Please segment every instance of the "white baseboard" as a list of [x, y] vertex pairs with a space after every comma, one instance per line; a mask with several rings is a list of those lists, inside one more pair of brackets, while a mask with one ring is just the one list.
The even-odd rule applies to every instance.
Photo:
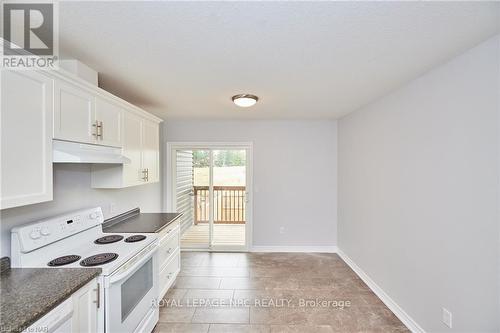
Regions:
[[338, 249], [337, 250], [337, 246], [252, 246], [249, 252], [294, 252], [315, 253], [336, 253]]
[[415, 333], [425, 333], [425, 330], [420, 326], [393, 300], [353, 261], [340, 249], [338, 249], [337, 253], [347, 264], [367, 285], [382, 301], [407, 327], [410, 330]]

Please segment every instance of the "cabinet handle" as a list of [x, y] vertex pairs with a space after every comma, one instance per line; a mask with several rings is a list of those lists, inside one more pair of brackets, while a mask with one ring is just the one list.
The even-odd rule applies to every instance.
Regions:
[[95, 133], [93, 133], [93, 137], [94, 135], [96, 139], [102, 138], [101, 139], [102, 141], [103, 137], [103, 122], [101, 121], [97, 121], [97, 119], [93, 125], [92, 123], [92, 127], [96, 128], [95, 129]]
[[171, 253], [172, 248], [169, 248], [167, 251], [167, 253]]
[[149, 180], [149, 169], [147, 168], [145, 169], [144, 169], [141, 171], [143, 175], [143, 177], [141, 179], [146, 182], [150, 181]]
[[97, 288], [93, 290], [96, 291], [96, 296], [97, 296], [95, 301], [93, 302], [97, 304], [97, 308], [100, 308], [100, 285], [101, 284], [97, 283]]
[[92, 126], [95, 130], [95, 132], [91, 134], [97, 139], [98, 139], [99, 135], [98, 125], [98, 121], [95, 121], [93, 125], [92, 123]]
[[96, 121], [97, 125], [96, 124], [97, 130], [96, 128], [97, 138], [101, 138], [102, 141], [102, 136], [103, 130], [102, 121]]
[[97, 132], [96, 130], [97, 134], [98, 139], [100, 137], [102, 141], [103, 139], [103, 122], [101, 121], [97, 121]]

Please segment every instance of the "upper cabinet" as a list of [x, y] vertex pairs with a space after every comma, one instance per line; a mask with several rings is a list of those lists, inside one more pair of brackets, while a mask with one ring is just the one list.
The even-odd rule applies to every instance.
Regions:
[[[138, 116], [132, 113], [126, 113], [124, 119], [123, 127], [125, 132], [124, 139], [123, 154], [131, 160], [131, 163], [118, 167], [123, 169], [123, 173], [119, 178], [114, 187], [123, 187], [144, 184], [145, 176], [142, 170], [142, 126], [143, 120]], [[98, 175], [95, 171], [98, 166], [94, 166], [92, 177], [92, 187], [99, 187], [104, 185], [102, 181], [97, 180]]]
[[123, 100], [64, 71], [15, 71], [1, 70], [1, 166], [0, 209], [37, 203], [52, 200], [53, 196], [53, 139], [86, 144], [114, 147], [122, 150], [122, 154], [132, 161], [128, 164], [94, 164], [92, 170], [92, 188], [115, 188], [159, 182], [159, 129], [160, 119]]
[[35, 71], [14, 71], [2, 70], [1, 77], [1, 172], [0, 210], [1, 209], [53, 200], [52, 168], [53, 89], [54, 80], [50, 77]]
[[97, 129], [95, 119], [95, 98], [93, 94], [77, 86], [62, 80], [55, 80], [55, 87], [54, 124], [54, 138], [63, 140], [87, 143], [95, 143], [97, 138]]
[[96, 188], [120, 188], [150, 183], [158, 182], [160, 173], [159, 164], [159, 129], [160, 119], [100, 89], [78, 81], [74, 82], [65, 78], [56, 78], [55, 91], [54, 122], [54, 139], [122, 148], [122, 154], [132, 161], [127, 164], [92, 164], [91, 187]]
[[148, 120], [144, 120], [142, 124], [142, 133], [143, 131], [142, 140], [143, 140], [142, 145], [142, 160], [143, 162], [142, 167], [145, 171], [147, 182], [155, 182], [159, 181], [159, 128], [158, 124]]
[[61, 80], [56, 80], [55, 89], [54, 130], [54, 138], [63, 140], [117, 147], [122, 147], [122, 120], [124, 109], [117, 103], [104, 97], [98, 96], [83, 88], [68, 82]]
[[117, 104], [101, 97], [97, 97], [95, 105], [95, 121], [97, 133], [96, 138], [96, 143], [109, 146], [122, 147], [122, 118], [125, 110]]
[[132, 112], [126, 112], [123, 118], [123, 155], [130, 159], [132, 163], [120, 165], [115, 165], [93, 164], [92, 169], [91, 186], [94, 188], [120, 188], [157, 182], [159, 181], [159, 122], [144, 118]]

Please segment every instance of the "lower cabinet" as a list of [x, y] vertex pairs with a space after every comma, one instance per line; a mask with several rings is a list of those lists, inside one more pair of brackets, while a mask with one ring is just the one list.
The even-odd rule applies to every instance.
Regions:
[[99, 331], [98, 326], [98, 315], [103, 312], [99, 310], [99, 287], [96, 279], [94, 279], [74, 293], [74, 294], [22, 332], [25, 333], [31, 332], [78, 333], [95, 333]]
[[159, 270], [160, 274], [159, 281], [159, 299], [161, 299], [172, 285], [180, 270], [180, 226], [178, 221], [173, 223], [160, 232], [159, 236], [160, 240], [158, 260], [159, 262]]
[[176, 251], [167, 263], [160, 272], [160, 277], [159, 281], [160, 289], [159, 298], [162, 298], [167, 292], [173, 284], [180, 270], [180, 253], [178, 249]]
[[98, 322], [97, 320], [99, 309], [102, 306], [100, 296], [100, 290], [99, 285], [95, 279], [73, 294], [72, 298], [73, 302], [72, 332], [98, 332]]
[[72, 332], [72, 323], [73, 307], [72, 298], [69, 298], [60, 304], [29, 327], [22, 331], [22, 333], [39, 332], [46, 332], [63, 333]]

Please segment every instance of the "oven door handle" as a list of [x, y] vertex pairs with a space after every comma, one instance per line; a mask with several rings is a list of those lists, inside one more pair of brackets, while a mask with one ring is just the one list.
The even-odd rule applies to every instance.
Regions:
[[143, 254], [145, 252], [148, 254], [141, 258], [135, 263], [130, 267], [128, 267], [122, 272], [124, 273], [119, 273], [116, 275], [111, 275], [109, 279], [109, 284], [113, 284], [129, 276], [131, 272], [135, 271], [135, 270], [141, 266], [148, 260], [156, 254], [157, 248], [157, 244], [152, 244], [154, 245], [150, 245], [147, 249], [143, 250]]

